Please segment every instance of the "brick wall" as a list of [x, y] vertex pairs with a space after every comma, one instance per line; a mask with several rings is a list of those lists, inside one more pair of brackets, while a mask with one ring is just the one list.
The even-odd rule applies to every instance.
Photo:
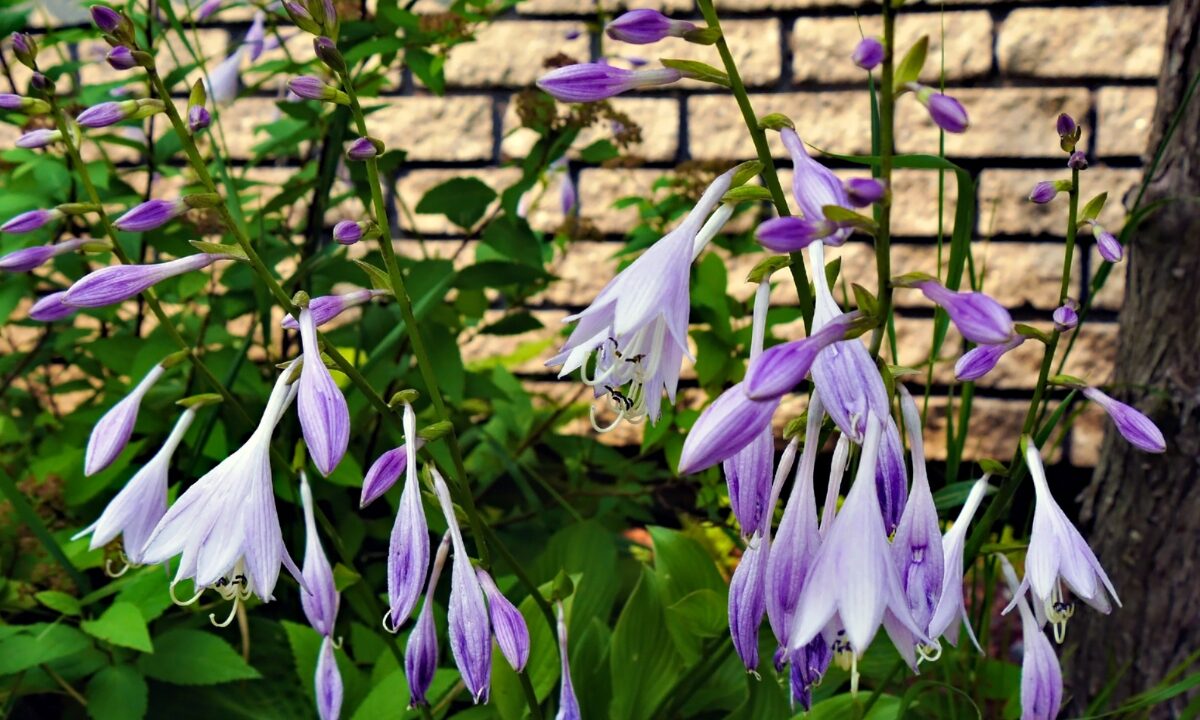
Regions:
[[[1064, 174], [1064, 160], [1052, 128], [1058, 112], [1068, 112], [1083, 122], [1091, 168], [1084, 175], [1084, 196], [1109, 190], [1108, 222], [1120, 227], [1120, 199], [1138, 181], [1151, 118], [1166, 22], [1166, 4], [1155, 0], [1126, 2], [949, 0], [939, 3], [910, 2], [897, 23], [898, 38], [905, 46], [924, 33], [932, 37], [925, 78], [936, 82], [942, 52], [948, 87], [968, 108], [973, 124], [968, 134], [946, 137], [946, 152], [977, 179], [976, 261], [986, 275], [986, 287], [1022, 320], [1045, 326], [1056, 301], [1065, 210], [1060, 202], [1041, 208], [1024, 200], [1034, 181]], [[476, 42], [455, 48], [446, 68], [448, 95], [438, 98], [416, 89], [411, 77], [397, 73], [385, 91], [394, 98], [371, 122], [387, 145], [408, 150], [410, 160], [393, 188], [411, 207], [426, 189], [453, 175], [472, 174], [500, 189], [518, 176], [504, 161], [521, 156], [531, 142], [517, 126], [510, 98], [543, 72], [543, 58], [562, 52], [582, 61], [601, 52], [646, 58], [685, 57], [720, 65], [714, 49], [671, 40], [652, 46], [602, 45], [601, 38], [587, 32], [598, 7], [593, 0], [528, 0], [480, 33]], [[850, 0], [732, 0], [719, 4], [728, 39], [759, 114], [782, 111], [794, 119], [804, 140], [837, 153], [865, 152], [871, 139], [862, 73], [847, 60], [860, 31], [879, 32], [875, 7]], [[614, 169], [571, 163], [584, 213], [608, 239], [573, 243], [553, 268], [562, 280], [533, 303], [547, 330], [509, 338], [473, 339], [464, 350], [469, 360], [553, 340], [561, 318], [588, 301], [614, 271], [613, 251], [633, 216], [610, 206], [619, 197], [647, 191], [654, 179], [686, 159], [743, 161], [753, 155], [733, 98], [692, 81], [667, 90], [640, 93], [615, 103], [644, 128], [637, 167]], [[1000, 455], [1011, 450], [1037, 369], [1039, 350], [1029, 344], [1012, 353], [979, 385], [970, 455]], [[895, 179], [894, 271], [933, 270], [936, 264], [936, 175], [901, 171]], [[1110, 377], [1123, 272], [1116, 272], [1097, 302], [1099, 321], [1085, 328], [1067, 371], [1101, 383]], [[928, 353], [931, 330], [930, 306], [911, 290], [896, 295], [901, 362], [918, 362]], [[276, 113], [269, 85], [258, 97], [241, 99], [226, 131], [233, 153], [245, 154], [256, 141], [253, 128]], [[905, 99], [898, 114], [897, 146], [901, 152], [937, 152], [938, 135], [920, 107]], [[402, 220], [406, 251], [419, 234], [431, 253], [452, 253], [459, 243], [439, 218], [418, 215], [415, 227]], [[1093, 465], [1104, 425], [1090, 412], [1082, 417], [1066, 444], [1070, 463]], [[204, 33], [203, 45], [216, 66], [230, 38], [241, 38], [249, 12], [234, 8]], [[872, 289], [876, 278], [870, 248], [857, 241], [840, 250], [845, 276]], [[556, 383], [541, 365], [542, 355], [517, 367], [533, 386], [561, 398], [575, 393], [575, 385]], [[1074, 267], [1077, 295], [1099, 260], [1087, 237]], [[741, 281], [752, 261], [738, 258], [730, 269], [731, 293], [744, 299], [753, 289]], [[651, 0], [650, 5], [680, 17], [699, 18], [691, 0]], [[530, 213], [534, 224], [551, 229], [560, 221], [550, 201]], [[794, 303], [794, 289], [784, 277], [775, 292], [777, 302]], [[940, 388], [953, 379], [948, 363], [935, 374]], [[934, 458], [940, 436], [939, 415], [930, 429]], [[308, 58], [307, 38], [295, 37], [293, 50]], [[253, 169], [264, 180], [287, 170]], [[951, 360], [958, 349], [953, 335], [944, 352]], [[632, 442], [637, 436], [614, 434], [614, 442]], [[789, 164], [775, 137], [774, 153]], [[690, 390], [682, 402], [699, 401]]]

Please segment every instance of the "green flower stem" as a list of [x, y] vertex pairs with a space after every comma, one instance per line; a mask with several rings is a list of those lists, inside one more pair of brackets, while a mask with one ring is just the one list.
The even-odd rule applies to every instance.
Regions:
[[[383, 232], [378, 243], [402, 318], [409, 330], [409, 339], [419, 370], [427, 388], [438, 421], [449, 421], [450, 417], [440, 390], [433, 364], [418, 326], [409, 294], [395, 254], [391, 229], [382, 192], [377, 158], [370, 158], [365, 162], [376, 222]], [[485, 568], [491, 565], [490, 552], [482, 531], [484, 526], [477, 509], [473, 495], [470, 491], [461, 449], [453, 423], [445, 437], [455, 468], [454, 485], [475, 537], [481, 563]], [[350, 109], [359, 134], [364, 137], [369, 135], [365, 118], [351, 77], [346, 73], [339, 73], [343, 88], [350, 100]], [[537, 596], [536, 585], [529, 590]]]
[[[722, 32], [715, 43], [730, 83], [730, 88], [740, 110], [762, 167], [761, 176], [768, 189], [779, 217], [791, 216], [790, 210], [780, 182], [764, 129], [760, 127], [744, 84]], [[798, 297], [806, 328], [811, 328], [814, 303], [809, 284], [803, 254], [799, 252], [794, 252], [789, 255], [791, 262], [791, 270], [797, 290]], [[698, 5], [708, 26], [717, 30], [722, 28], [712, 0], [698, 0]]]
[[[882, 62], [879, 98], [879, 133], [880, 177], [885, 186], [890, 190], [893, 165], [894, 141], [894, 116], [895, 96], [894, 92], [895, 10], [889, 0], [882, 3], [884, 57]], [[879, 204], [878, 225], [875, 241], [875, 251], [877, 271], [878, 317], [889, 318], [892, 310], [892, 298], [890, 258], [890, 236], [891, 196], [889, 192]], [[878, 356], [886, 329], [886, 322], [873, 330], [870, 346], [872, 355]]]

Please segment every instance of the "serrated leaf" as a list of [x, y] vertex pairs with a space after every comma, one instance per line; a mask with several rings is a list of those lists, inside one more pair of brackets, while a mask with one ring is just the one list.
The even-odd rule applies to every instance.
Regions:
[[150, 638], [145, 619], [137, 606], [127, 602], [114, 602], [98, 619], [82, 621], [79, 627], [87, 634], [115, 645], [150, 653], [155, 652]]
[[712, 83], [728, 88], [730, 84], [728, 75], [722, 71], [702, 62], [678, 59], [661, 59], [660, 62], [666, 67], [678, 70], [684, 77]]
[[146, 715], [148, 703], [148, 688], [144, 678], [132, 665], [119, 665], [103, 668], [93, 676], [87, 686], [87, 714], [94, 720], [139, 720]]
[[167, 632], [157, 637], [156, 650], [153, 656], [145, 656], [139, 659], [138, 666], [146, 676], [160, 681], [181, 685], [210, 685], [239, 680], [259, 679], [260, 674], [245, 662], [239, 654], [227, 643], [215, 635], [201, 631], [182, 629]]
[[92, 647], [92, 643], [85, 634], [74, 628], [59, 624], [42, 626], [33, 626], [26, 628], [26, 632], [7, 637], [0, 641], [0, 676], [11, 674], [76, 654]]
[[897, 94], [904, 89], [908, 83], [917, 81], [925, 63], [929, 44], [929, 37], [925, 34], [911, 47], [899, 64], [895, 67], [893, 89]]

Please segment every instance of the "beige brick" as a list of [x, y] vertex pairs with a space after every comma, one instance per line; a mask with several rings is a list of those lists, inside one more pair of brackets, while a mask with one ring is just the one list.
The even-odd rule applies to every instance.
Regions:
[[1090, 402], [1085, 410], [1077, 417], [1072, 427], [1070, 454], [1070, 460], [1073, 465], [1084, 467], [1094, 467], [1099, 461], [1101, 447], [1106, 432], [1116, 432], [1104, 411], [1094, 404]]
[[402, 230], [419, 233], [450, 233], [459, 231], [443, 215], [416, 214], [415, 209], [419, 201], [428, 190], [448, 180], [458, 177], [473, 177], [482, 181], [499, 194], [506, 188], [520, 178], [520, 171], [515, 168], [486, 168], [475, 170], [442, 169], [414, 170], [405, 175], [398, 184], [398, 191], [404, 203], [413, 214], [411, 219], [402, 211], [399, 216]]
[[[780, 78], [781, 62], [780, 22], [773, 19], [761, 20], [730, 20], [721, 22], [724, 35], [743, 81], [749, 88], [773, 84]], [[670, 58], [700, 61], [723, 70], [723, 66], [715, 46], [697, 45], [678, 38], [667, 38], [646, 50], [647, 59]], [[714, 88], [713, 84], [687, 80], [686, 85], [698, 87]], [[631, 54], [642, 54], [635, 51]]]
[[1155, 88], [1104, 87], [1097, 94], [1097, 111], [1096, 146], [1100, 157], [1119, 155], [1144, 156], [1153, 150], [1147, 147], [1156, 103], [1156, 92]]
[[[1122, 262], [1112, 268], [1104, 285], [1093, 299], [1093, 306], [1099, 309], [1115, 311], [1120, 309], [1123, 301], [1125, 291], [1128, 263]], [[1093, 245], [1090, 252], [1090, 266], [1092, 270], [1093, 276], [1104, 261]]]
[[[642, 141], [630, 147], [628, 151], [629, 155], [651, 161], [665, 161], [675, 159], [678, 147], [678, 131], [679, 103], [676, 99], [640, 98], [617, 98], [612, 101], [614, 109], [628, 115], [641, 129]], [[524, 158], [537, 140], [537, 133], [530, 129], [520, 127], [514, 102], [509, 102], [504, 117], [504, 139], [501, 146], [502, 155], [507, 158]], [[578, 151], [598, 140], [611, 139], [613, 135], [608, 122], [601, 122], [582, 130], [572, 147], [571, 158], [578, 158]]]
[[282, 117], [275, 100], [267, 98], [245, 97], [230, 105], [220, 109], [219, 118], [230, 155], [235, 158], [249, 158], [253, 156], [253, 147], [265, 141], [268, 137], [260, 128], [269, 124]]
[[[1038, 205], [1028, 200], [1029, 192], [1038, 181], [1069, 178], [1069, 170], [985, 170], [980, 174], [978, 211], [980, 232], [985, 235], [1030, 234], [1048, 234], [1061, 236], [1065, 233], [1067, 210], [1067, 196], [1062, 194], [1048, 204]], [[1101, 192], [1108, 192], [1108, 199], [1100, 220], [1115, 231], [1120, 228], [1125, 212], [1121, 202], [1128, 190], [1140, 180], [1141, 171], [1094, 166], [1082, 174], [1083, 198], [1088, 199]]]
[[[528, 0], [517, 4], [516, 8], [519, 13], [528, 14], [549, 14], [594, 15], [598, 9], [615, 14], [626, 9], [645, 8], [653, 9], [668, 13], [685, 13], [694, 9], [693, 0], [651, 0], [647, 2], [634, 2], [630, 0], [561, 0]], [[584, 23], [580, 22], [577, 26], [581, 31], [585, 31]]]
[[589, 59], [589, 39], [586, 34], [569, 41], [565, 38], [569, 31], [580, 30], [580, 24], [572, 22], [520, 21], [498, 21], [479, 30], [475, 42], [454, 47], [444, 68], [448, 85], [467, 87], [490, 87], [497, 86], [523, 88], [532, 85], [536, 79], [548, 70], [543, 64], [545, 59], [563, 53], [581, 61]]
[[[1022, 424], [1028, 405], [1028, 401], [980, 397], [976, 397], [972, 403], [968, 433], [963, 453], [964, 458], [971, 460], [991, 458], [1007, 463], [1016, 449], [1020, 437]], [[934, 396], [931, 400], [924, 432], [927, 458], [934, 460], [944, 460], [946, 456], [945, 442], [946, 434], [945, 428], [947, 405], [946, 398]], [[958, 405], [956, 400], [954, 408], [955, 420], [957, 425]]]
[[[793, 119], [804, 141], [815, 147], [843, 153], [862, 153], [870, 150], [869, 99], [865, 93], [837, 91], [784, 93], [750, 96], [755, 111], [760, 117], [772, 113], [784, 113]], [[754, 157], [754, 149], [734, 98], [724, 94], [691, 96], [686, 102], [689, 121], [689, 147], [693, 158], [705, 160], [717, 159], [738, 160]], [[774, 157], [786, 158], [787, 154], [776, 132], [767, 134]]]
[[493, 154], [493, 124], [491, 99], [485, 96], [419, 96], [388, 98], [382, 109], [369, 116], [368, 121], [374, 135], [383, 141], [387, 147], [406, 150], [409, 160], [489, 160]]
[[[806, 17], [797, 19], [793, 27], [791, 39], [793, 54], [793, 81], [800, 83], [816, 83], [865, 81], [866, 73], [850, 61], [850, 54], [863, 34], [879, 36], [882, 32], [882, 22], [877, 16], [824, 18]], [[981, 11], [951, 12], [945, 14], [945, 77], [952, 80], [981, 76], [990, 71], [992, 56], [992, 22], [989, 13]], [[936, 13], [906, 13], [899, 16], [897, 22], [897, 47], [900, 56], [923, 35], [929, 36], [930, 44], [923, 79], [933, 84], [940, 77], [942, 42], [941, 22], [943, 15]]]
[[1157, 76], [1161, 64], [1166, 25], [1166, 7], [1017, 8], [1000, 25], [997, 52], [1001, 69], [1005, 74], [1049, 77], [1110, 76], [1128, 78]]
[[620, 233], [632, 228], [639, 221], [637, 208], [616, 209], [611, 206], [616, 200], [630, 196], [651, 197], [653, 183], [667, 172], [655, 169], [589, 169], [581, 171], [578, 190], [580, 206], [583, 216], [593, 221], [598, 229], [603, 232]]
[[[504, 362], [505, 367], [513, 372], [533, 374], [547, 374], [553, 372], [544, 365], [561, 343], [559, 333], [565, 327], [561, 321], [568, 313], [557, 310], [538, 310], [530, 313], [543, 324], [542, 328], [515, 335], [502, 336], [483, 334], [470, 335], [461, 346], [463, 360], [467, 364], [481, 364], [512, 355], [533, 346], [545, 346], [541, 352], [519, 362]], [[504, 316], [505, 312], [489, 310], [485, 312], [482, 324], [486, 325], [498, 321]]]

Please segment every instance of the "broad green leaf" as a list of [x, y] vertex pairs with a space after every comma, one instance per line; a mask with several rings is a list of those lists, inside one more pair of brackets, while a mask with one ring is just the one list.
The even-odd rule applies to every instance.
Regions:
[[28, 626], [23, 633], [10, 636], [0, 641], [0, 675], [7, 675], [61, 659], [92, 647], [92, 643], [86, 635], [72, 627], [56, 624]]
[[856, 695], [845, 693], [830, 698], [814, 705], [804, 720], [892, 720], [898, 717], [900, 698], [887, 694], [880, 695], [874, 706], [864, 715], [862, 709], [869, 694], [863, 693]]
[[87, 685], [87, 713], [94, 720], [139, 720], [146, 715], [148, 700], [148, 688], [145, 680], [135, 667], [129, 665], [118, 665], [105, 668], [96, 673]]
[[313, 679], [322, 640], [321, 634], [309, 626], [285, 620], [280, 622], [284, 630], [292, 652], [293, 662], [301, 687], [309, 698], [313, 698]]
[[83, 621], [80, 625], [82, 630], [92, 636], [116, 645], [150, 653], [154, 651], [145, 620], [137, 605], [126, 602], [114, 602], [99, 618]]
[[129, 578], [115, 597], [115, 601], [133, 604], [138, 608], [147, 624], [160, 617], [166, 609], [172, 605], [170, 596], [165, 587], [166, 581], [161, 567], [148, 567], [140, 570], [133, 570], [125, 577]]
[[485, 261], [466, 267], [459, 273], [455, 284], [461, 289], [467, 290], [491, 287], [496, 288], [511, 285], [522, 285], [549, 279], [550, 275], [540, 268], [521, 263], [498, 261]]
[[663, 598], [658, 579], [648, 568], [643, 568], [640, 579], [619, 617], [613, 633], [609, 663], [612, 682], [612, 699], [609, 715], [613, 720], [639, 720], [649, 718], [672, 687], [683, 668], [683, 662], [667, 629], [664, 615]]
[[496, 199], [497, 195], [490, 187], [475, 177], [463, 177], [452, 179], [430, 189], [418, 203], [415, 209], [418, 214], [440, 214], [445, 216], [453, 223], [463, 229], [470, 229], [484, 216], [490, 203]]
[[51, 609], [66, 615], [79, 615], [81, 611], [80, 603], [78, 599], [66, 593], [58, 591], [47, 590], [35, 594], [35, 598], [42, 604]]
[[648, 527], [654, 544], [654, 559], [655, 573], [660, 582], [663, 597], [669, 605], [698, 590], [709, 590], [722, 594], [727, 588], [718, 571], [714, 561], [700, 544], [680, 532], [657, 526]]
[[666, 608], [668, 618], [675, 618], [685, 630], [698, 637], [719, 637], [728, 631], [727, 599], [720, 594], [710, 589], [701, 589], [690, 593]]
[[170, 631], [156, 637], [156, 649], [153, 656], [143, 656], [137, 664], [146, 676], [165, 682], [182, 685], [208, 685], [240, 680], [258, 679], [260, 675], [255, 669], [248, 665], [228, 643], [213, 634], [196, 630], [181, 629]]
[[618, 553], [613, 534], [597, 522], [589, 520], [562, 528], [551, 537], [533, 569], [534, 576], [541, 581], [547, 581], [555, 577], [560, 570], [573, 576], [579, 574], [571, 604], [571, 612], [568, 617], [569, 635], [574, 638], [582, 633], [594, 617], [608, 622], [617, 591], [614, 580], [617, 574]]
[[518, 335], [545, 327], [537, 318], [527, 311], [518, 311], [506, 315], [499, 320], [480, 329], [478, 333], [503, 336]]
[[530, 265], [539, 268], [543, 267], [542, 245], [529, 226], [523, 219], [513, 216], [503, 215], [487, 225], [481, 238], [482, 244], [477, 252], [477, 261], [497, 259], [506, 259]]
[[[419, 717], [419, 712], [406, 710], [409, 694], [409, 689], [403, 671], [396, 669], [375, 683], [367, 696], [354, 712], [351, 720], [399, 720]], [[437, 697], [434, 693], [430, 697]]]

